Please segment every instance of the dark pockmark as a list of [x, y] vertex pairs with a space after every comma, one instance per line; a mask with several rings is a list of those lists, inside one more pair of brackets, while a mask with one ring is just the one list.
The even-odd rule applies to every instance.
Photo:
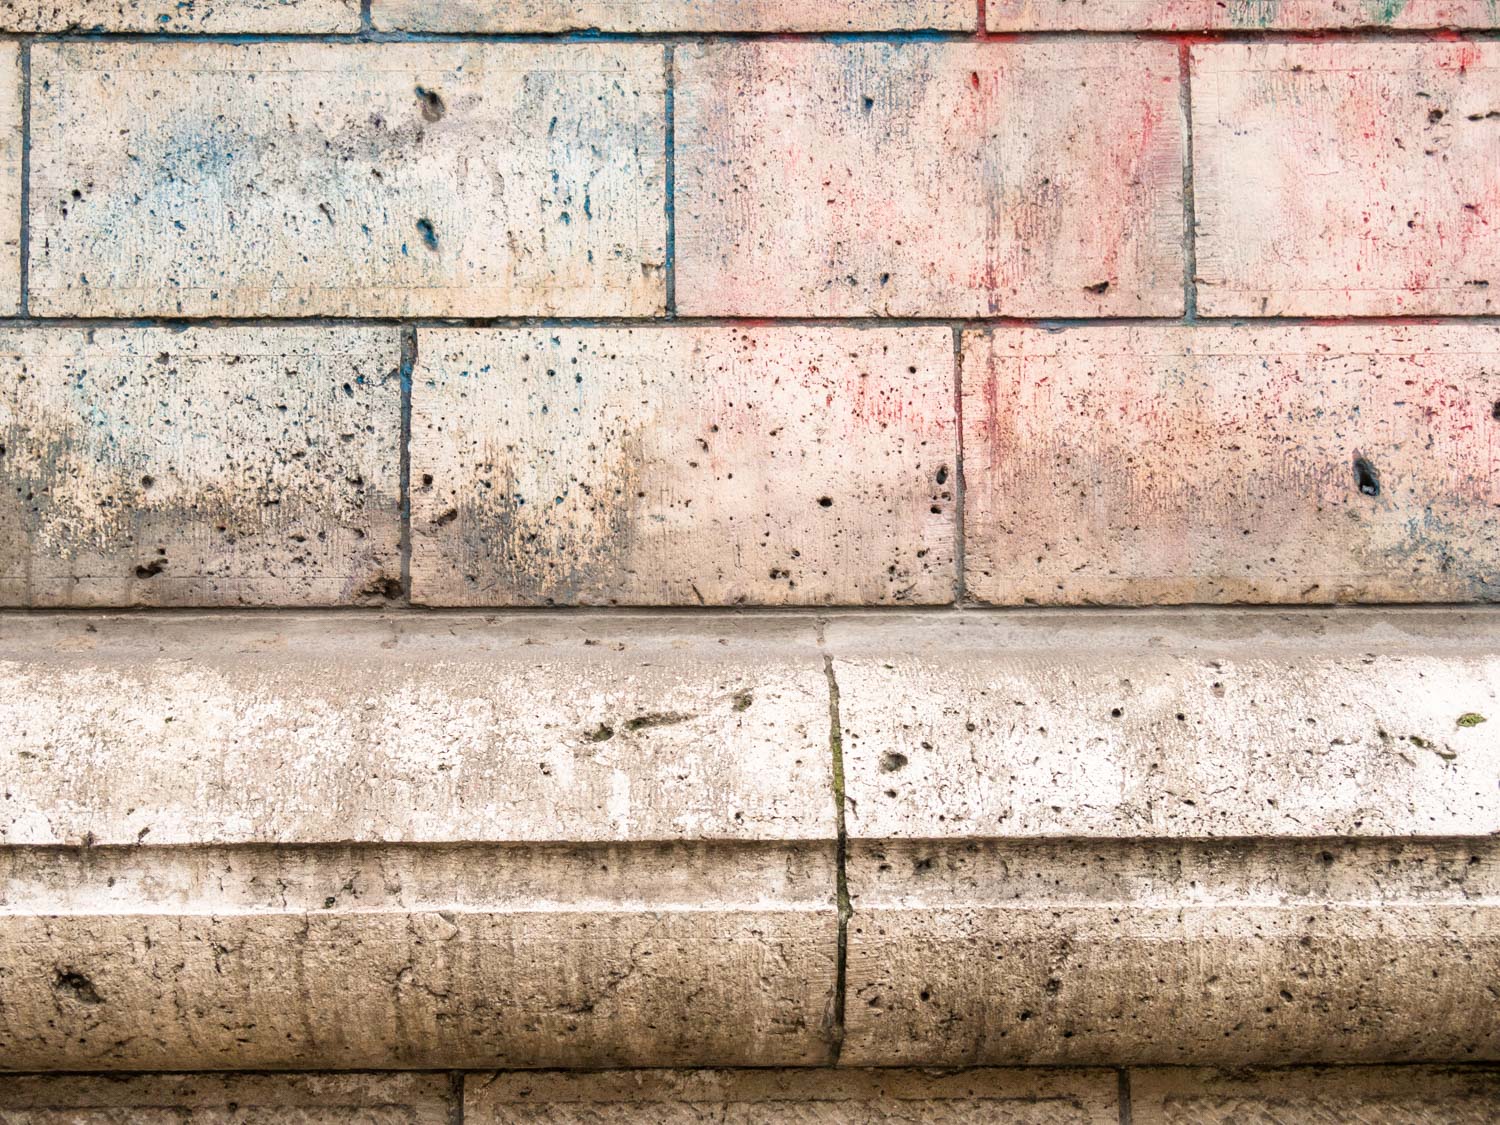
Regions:
[[736, 693], [733, 700], [733, 710], [736, 712], [743, 712], [749, 709], [753, 702], [753, 696], [751, 692], [747, 690]]
[[428, 218], [422, 218], [416, 221], [416, 227], [428, 249], [436, 251], [439, 245], [438, 240], [433, 223]]
[[137, 565], [134, 570], [136, 577], [142, 579], [152, 578], [162, 573], [167, 565], [167, 559], [159, 558], [148, 563]]
[[396, 599], [402, 596], [404, 589], [401, 581], [397, 578], [386, 576], [377, 576], [360, 590], [357, 596], [361, 598], [371, 598]]
[[881, 756], [880, 767], [883, 772], [895, 772], [905, 767], [909, 762], [909, 758], [900, 752], [888, 751]]
[[438, 527], [442, 527], [454, 522], [458, 517], [458, 513], [456, 509], [450, 508], [445, 511], [434, 520], [434, 526]]
[[1491, 416], [1495, 421], [1500, 421], [1500, 400], [1496, 400], [1492, 405]]
[[1084, 286], [1085, 291], [1098, 295], [1102, 295], [1106, 293], [1110, 286], [1110, 281], [1106, 280], [1093, 284]]
[[67, 970], [56, 973], [53, 980], [53, 988], [55, 992], [72, 1000], [87, 1005], [99, 1005], [105, 1001], [87, 976], [74, 970]]
[[420, 102], [422, 115], [427, 122], [436, 122], [442, 119], [446, 113], [446, 106], [440, 94], [434, 90], [429, 90], [419, 85], [415, 89], [415, 93]]
[[832, 506], [833, 502], [832, 497], [824, 496], [818, 499], [817, 504], [824, 508], [828, 508]]
[[693, 716], [677, 713], [648, 713], [631, 718], [625, 724], [625, 729], [632, 732], [642, 730], [675, 725], [686, 721]]
[[585, 738], [589, 741], [595, 743], [599, 743], [607, 741], [614, 737], [615, 732], [614, 729], [606, 724], [601, 723], [596, 729], [585, 734]]
[[1373, 497], [1380, 496], [1380, 486], [1377, 472], [1373, 464], [1362, 455], [1356, 454], [1353, 464], [1355, 478], [1358, 489], [1361, 494]]
[[949, 478], [949, 468], [945, 465], [937, 470], [936, 481], [939, 486], [946, 484]]

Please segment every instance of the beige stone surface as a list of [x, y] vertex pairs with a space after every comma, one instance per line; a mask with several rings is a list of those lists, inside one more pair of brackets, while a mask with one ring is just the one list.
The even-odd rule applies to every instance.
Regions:
[[586, 1122], [649, 1120], [671, 1125], [712, 1122], [716, 1125], [897, 1122], [966, 1125], [980, 1121], [1000, 1125], [1117, 1125], [1117, 1080], [1111, 1071], [977, 1070], [947, 1074], [930, 1071], [874, 1070], [644, 1071], [582, 1074], [553, 1072], [466, 1076], [464, 1120], [470, 1125], [573, 1125]]
[[451, 1125], [452, 1085], [447, 1074], [393, 1074], [174, 1075], [121, 1077], [79, 1076], [0, 1078], [0, 1125], [226, 1125]]
[[[1500, 1048], [1500, 1017], [1484, 1002], [1500, 966], [1500, 846], [1489, 838], [1446, 841], [1227, 840], [1223, 841], [855, 841], [850, 847], [846, 1038], [841, 1059], [850, 1065], [902, 1065], [1204, 1063], [1231, 1066], [1272, 1063], [1494, 1059]], [[1262, 1118], [1242, 1103], [1240, 1116], [1184, 1115], [1183, 1121], [1304, 1120], [1272, 1113]]]
[[839, 692], [848, 831], [855, 838], [1486, 836], [1500, 831], [1500, 616], [1493, 611], [1412, 610], [1305, 613], [976, 614], [834, 619], [826, 632]]
[[1486, 1125], [1500, 1118], [1500, 1074], [1489, 1068], [1414, 1066], [1395, 1068], [1321, 1068], [1223, 1072], [1188, 1069], [1137, 1070], [1130, 1074], [1134, 1120], [1137, 1125], [1230, 1125], [1241, 1122], [1286, 1122], [1301, 1125], [1357, 1121], [1363, 1125]]
[[395, 328], [35, 328], [0, 331], [0, 604], [27, 606], [369, 604], [400, 594], [400, 343]]
[[1084, 328], [1055, 332], [1018, 328], [965, 334], [963, 359], [966, 585], [972, 597], [998, 603], [1342, 602], [1488, 601], [1500, 598], [1500, 417], [1500, 329], [1478, 324], [1461, 326]]
[[22, 165], [22, 109], [23, 85], [18, 44], [13, 43], [0, 44], [0, 315], [15, 315], [20, 309], [21, 287], [20, 257]]
[[594, 29], [617, 32], [752, 31], [871, 31], [912, 29], [970, 30], [976, 26], [976, 9], [972, 0], [445, 0], [441, 3], [427, 3], [422, 0], [374, 0], [372, 15], [376, 28], [415, 31], [551, 32]]
[[1497, 9], [1486, 0], [986, 0], [987, 27], [994, 32], [1041, 30], [1202, 30], [1360, 28], [1490, 28], [1497, 24]]
[[209, 33], [325, 33], [358, 31], [360, 24], [360, 0], [102, 0], [0, 0], [0, 30], [22, 32], [100, 31], [154, 33], [188, 32]]
[[422, 330], [414, 382], [412, 434], [413, 597], [430, 605], [931, 603], [953, 600], [956, 458], [952, 334], [948, 329], [714, 328], [578, 329]]
[[742, 618], [343, 617], [310, 614], [184, 615], [165, 617], [5, 616], [0, 623], [0, 843], [36, 845], [375, 842], [742, 840], [831, 839], [833, 834], [827, 680], [810, 621]]
[[24, 1070], [447, 1068], [554, 1066], [807, 1065], [827, 1062], [835, 966], [834, 845], [668, 844], [348, 847], [0, 849], [0, 992], [0, 1066]]
[[1493, 218], [1500, 201], [1494, 169], [1500, 161], [1500, 43], [1457, 40], [1450, 42], [1217, 43], [1192, 48], [1192, 100], [1199, 312], [1214, 316], [1309, 316], [1494, 313], [1500, 306], [1500, 226]]
[[1166, 42], [1010, 43], [850, 43], [740, 42], [678, 48], [675, 55], [677, 304], [681, 313], [765, 316], [1038, 316], [1177, 315], [1183, 311], [1182, 168], [1184, 138], [1177, 47]]
[[45, 315], [348, 316], [651, 315], [665, 307], [664, 50], [655, 44], [48, 43], [32, 50], [31, 310]]

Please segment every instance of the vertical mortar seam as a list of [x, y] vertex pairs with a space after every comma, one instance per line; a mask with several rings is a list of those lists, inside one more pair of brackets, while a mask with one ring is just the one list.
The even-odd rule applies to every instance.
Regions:
[[1120, 1125], [1132, 1125], [1133, 1119], [1133, 1109], [1131, 1096], [1130, 1073], [1129, 1068], [1122, 1068], [1117, 1071], [1117, 1102]]
[[963, 608], [967, 600], [966, 580], [965, 507], [965, 456], [962, 384], [963, 374], [963, 327], [953, 326], [954, 364], [955, 441], [954, 498], [954, 545], [955, 579], [954, 603], [957, 608]]
[[1184, 318], [1188, 324], [1196, 323], [1198, 310], [1196, 246], [1196, 220], [1194, 190], [1195, 172], [1193, 142], [1191, 67], [1191, 44], [1184, 40], [1179, 46], [1180, 88], [1180, 103], [1184, 124], [1183, 191], [1184, 247]]
[[450, 1125], [464, 1125], [465, 1111], [464, 1103], [466, 1076], [462, 1070], [450, 1071], [449, 1080], [450, 1104], [449, 1121]]
[[676, 189], [675, 134], [675, 46], [667, 44], [664, 51], [665, 64], [664, 193], [665, 221], [666, 225], [664, 255], [666, 316], [674, 319], [677, 314], [676, 267], [675, 194]]
[[411, 566], [412, 544], [411, 444], [412, 424], [412, 392], [415, 366], [417, 361], [417, 327], [405, 324], [400, 330], [400, 366], [399, 370], [400, 396], [399, 506], [400, 514], [400, 581], [404, 603], [409, 608], [412, 604]]
[[360, 29], [359, 34], [363, 36], [368, 35], [373, 31], [373, 17], [372, 12], [373, 0], [360, 0], [359, 11], [359, 19]]
[[24, 39], [20, 41], [18, 58], [20, 85], [20, 165], [18, 253], [18, 312], [21, 317], [29, 317], [30, 222], [31, 104], [31, 39]]
[[[840, 709], [840, 697], [831, 653], [825, 651], [823, 659], [829, 694], [829, 736], [836, 831], [835, 865], [835, 888], [837, 908], [837, 927], [833, 1007], [830, 1031], [830, 1066], [838, 1066], [844, 1044], [847, 976], [847, 946], [848, 922], [853, 913], [848, 890], [847, 873], [847, 840], [845, 816], [845, 788]], [[817, 624], [817, 638], [820, 648], [827, 642], [824, 622], [820, 619]]]

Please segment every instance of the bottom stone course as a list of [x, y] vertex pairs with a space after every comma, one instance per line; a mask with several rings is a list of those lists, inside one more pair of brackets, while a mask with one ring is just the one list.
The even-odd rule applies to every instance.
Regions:
[[1275, 1069], [1231, 1072], [1180, 1068], [1137, 1070], [1130, 1073], [1134, 1125], [1250, 1125], [1254, 1123], [1394, 1125], [1482, 1125], [1500, 1120], [1500, 1069], [1480, 1067], [1409, 1066]]
[[77, 1075], [0, 1077], [0, 1125], [252, 1125], [574, 1125], [620, 1121], [689, 1125], [924, 1123], [995, 1123], [999, 1125], [1319, 1125], [1354, 1122], [1364, 1125], [1475, 1125], [1500, 1120], [1500, 1067], [1415, 1065], [1411, 1066], [1219, 1070], [1192, 1068], [1103, 1069], [983, 1068], [956, 1070], [800, 1068], [796, 1069], [449, 1072], [309, 1074]]

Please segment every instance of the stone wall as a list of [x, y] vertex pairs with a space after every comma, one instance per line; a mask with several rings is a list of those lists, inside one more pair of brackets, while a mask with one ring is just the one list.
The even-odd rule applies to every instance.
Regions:
[[1490, 0], [121, 0], [0, 0], [0, 1072], [0, 1122], [608, 1120], [1493, 1121], [1500, 1109], [1500, 608], [1500, 18]]

